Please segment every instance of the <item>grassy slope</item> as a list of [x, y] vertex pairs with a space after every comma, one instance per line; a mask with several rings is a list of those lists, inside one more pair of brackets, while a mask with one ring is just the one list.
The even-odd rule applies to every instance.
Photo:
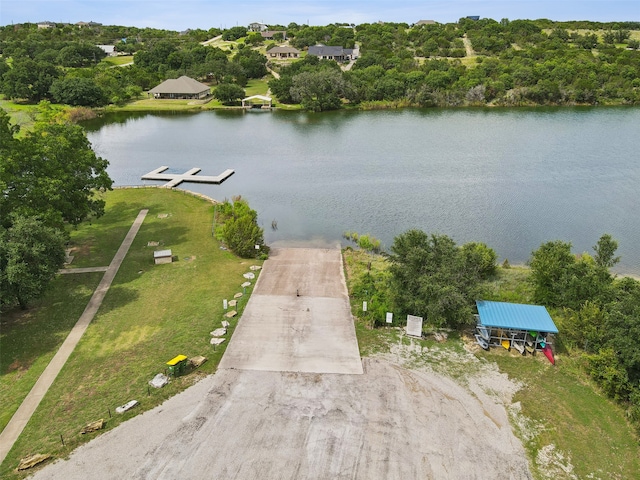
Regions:
[[[580, 369], [578, 359], [559, 355], [556, 368], [552, 366], [544, 359], [523, 358], [498, 350], [480, 354], [486, 360], [496, 362], [501, 371], [526, 385], [514, 396], [514, 401], [522, 403], [522, 414], [543, 426], [536, 436], [523, 443], [530, 457], [535, 459], [546, 445], [554, 445], [566, 458], [566, 463], [574, 466], [573, 472], [578, 478], [635, 479], [640, 474], [639, 447], [621, 408], [600, 394]], [[531, 462], [537, 478], [548, 478], [544, 469], [538, 462]], [[518, 432], [521, 438], [529, 432]]]
[[[580, 367], [580, 360], [567, 354], [557, 355], [557, 366], [553, 367], [543, 357], [522, 357], [497, 348], [488, 352], [480, 351], [478, 357], [497, 364], [501, 372], [523, 385], [513, 400], [520, 403], [522, 415], [529, 420], [530, 430], [514, 423], [514, 430], [521, 439], [529, 456], [531, 469], [537, 479], [563, 479], [590, 478], [632, 480], [640, 477], [640, 450], [637, 440], [620, 407], [600, 394]], [[529, 270], [521, 266], [499, 270], [496, 279], [484, 286], [484, 298], [501, 301], [526, 302], [531, 298], [530, 287], [526, 281]], [[388, 351], [391, 344], [400, 341], [400, 333], [394, 329], [370, 329], [370, 319], [361, 319], [361, 299], [352, 299], [352, 311], [356, 319], [356, 330], [361, 354], [365, 356]], [[363, 274], [370, 259], [372, 272], [385, 269], [385, 261], [381, 256], [371, 257], [358, 251], [345, 250], [344, 255], [347, 281], [350, 291], [355, 278]], [[455, 379], [465, 377], [461, 369], [469, 369], [468, 365], [444, 365], [447, 355], [437, 356], [439, 364], [434, 366], [437, 371]], [[462, 343], [458, 337], [450, 334], [449, 341], [441, 345], [429, 340], [420, 342], [432, 350], [440, 348], [462, 353]], [[556, 453], [563, 455], [564, 459], [557, 458], [547, 469], [539, 461], [548, 445], [554, 445]], [[557, 464], [574, 466], [570, 473], [558, 469]], [[420, 360], [427, 364], [433, 361], [426, 357]]]
[[[242, 291], [240, 286], [245, 280], [242, 275], [254, 261], [239, 259], [221, 248], [211, 235], [212, 204], [185, 194], [159, 189], [114, 190], [107, 195], [107, 214], [90, 225], [83, 225], [72, 235], [76, 247], [74, 265], [107, 265], [140, 208], [150, 208], [149, 213], [96, 317], [0, 469], [0, 478], [12, 477], [19, 459], [30, 453], [51, 453], [55, 456], [64, 455], [94, 435], [82, 436], [78, 434], [83, 425], [100, 418], [107, 419], [107, 428], [112, 428], [125, 419], [155, 406], [193, 383], [198, 376], [215, 371], [225, 345], [214, 351], [209, 342], [209, 332], [219, 326], [223, 317], [222, 300]], [[68, 291], [66, 282], [54, 285], [51, 296], [39, 305], [36, 317], [30, 319], [29, 329], [23, 328], [25, 321], [20, 315], [14, 315], [12, 324], [2, 330], [2, 345], [10, 339], [14, 353], [10, 356], [3, 350], [2, 397], [22, 399], [41, 370], [79, 316], [100, 276], [79, 274], [57, 280], [80, 283]], [[199, 371], [173, 381], [163, 389], [147, 391], [147, 382], [156, 374], [165, 370], [165, 362], [178, 354], [207, 356], [209, 360]], [[34, 332], [48, 331], [51, 313], [65, 307], [63, 324], [56, 327], [55, 341], [39, 352], [33, 344], [40, 345]], [[167, 265], [153, 265], [152, 253], [155, 247], [146, 247], [149, 241], [160, 241], [160, 248], [171, 248], [178, 261]], [[132, 399], [139, 400], [141, 407], [123, 415], [115, 415], [114, 408]], [[22, 382], [11, 382], [19, 373], [25, 378]], [[239, 312], [247, 302], [244, 296], [239, 303]], [[18, 373], [6, 374], [11, 364]], [[159, 219], [159, 213], [169, 213], [169, 218]], [[65, 439], [65, 447], [61, 447], [60, 434]], [[229, 337], [236, 323], [233, 319]]]

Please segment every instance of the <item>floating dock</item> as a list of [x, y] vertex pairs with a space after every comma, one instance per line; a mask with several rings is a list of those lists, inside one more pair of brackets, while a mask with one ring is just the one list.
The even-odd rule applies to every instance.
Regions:
[[141, 177], [142, 180], [155, 180], [168, 181], [163, 187], [172, 188], [177, 186], [183, 182], [205, 183], [214, 184], [220, 184], [236, 172], [232, 169], [228, 169], [219, 175], [215, 176], [196, 176], [201, 170], [201, 168], [193, 168], [182, 174], [170, 173], [161, 173], [168, 169], [168, 166], [162, 166]]

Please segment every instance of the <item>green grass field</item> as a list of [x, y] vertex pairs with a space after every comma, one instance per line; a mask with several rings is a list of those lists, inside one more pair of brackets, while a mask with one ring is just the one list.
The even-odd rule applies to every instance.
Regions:
[[133, 55], [123, 55], [121, 56], [110, 57], [106, 57], [100, 61], [113, 66], [118, 66], [130, 64], [133, 62]]
[[[633, 480], [640, 477], [640, 449], [637, 438], [627, 421], [623, 409], [612, 401], [600, 394], [581, 367], [580, 357], [563, 352], [557, 355], [557, 364], [554, 368], [542, 355], [523, 357], [498, 348], [489, 352], [479, 351], [478, 358], [497, 365], [500, 371], [522, 386], [513, 399], [520, 407], [520, 416], [512, 416], [512, 426], [516, 434], [522, 441], [529, 458], [530, 468], [535, 478], [541, 480], [602, 479]], [[437, 372], [462, 382], [474, 367], [471, 363], [453, 364], [464, 354], [463, 341], [474, 343], [471, 337], [465, 339], [451, 333], [447, 342], [438, 344], [432, 340], [420, 340], [421, 345], [430, 349], [453, 352], [451, 356], [437, 354], [413, 360], [417, 366], [428, 364]], [[483, 285], [484, 299], [530, 303], [531, 288], [527, 281], [528, 271], [527, 267], [512, 267], [507, 269], [499, 268], [495, 279]], [[360, 351], [363, 356], [389, 352], [392, 344], [407, 340], [397, 329], [371, 328], [371, 320], [363, 317], [361, 299], [352, 298], [352, 309], [356, 322], [356, 330]], [[384, 258], [346, 249], [344, 253], [345, 273], [350, 288], [355, 278], [364, 274], [370, 260], [372, 273], [386, 269]], [[553, 460], [546, 465], [549, 456]]]
[[[6, 100], [3, 95], [0, 99], [0, 107], [8, 113], [10, 118], [11, 123], [20, 127], [20, 132], [17, 136], [21, 136], [32, 128], [40, 112], [40, 108], [38, 104], [30, 103], [20, 103], [9, 100]], [[52, 105], [53, 108], [60, 110], [69, 109], [67, 107], [56, 105]]]
[[245, 92], [246, 96], [259, 95], [266, 95], [269, 88], [267, 83], [273, 78], [270, 74], [260, 79], [250, 79], [247, 84], [245, 88]]
[[[97, 315], [6, 459], [0, 467], [0, 478], [14, 478], [19, 459], [36, 452], [63, 456], [96, 434], [80, 435], [80, 429], [89, 422], [105, 418], [108, 430], [130, 417], [155, 406], [192, 384], [199, 376], [214, 372], [226, 345], [214, 349], [209, 343], [209, 332], [220, 326], [224, 313], [222, 300], [242, 291], [243, 275], [255, 261], [243, 260], [222, 249], [212, 235], [213, 204], [184, 193], [162, 189], [127, 189], [108, 192], [106, 215], [72, 232], [73, 266], [107, 266], [140, 209], [149, 207], [149, 212]], [[1, 421], [4, 426], [79, 317], [101, 276], [94, 273], [61, 276], [55, 281], [48, 295], [26, 312], [13, 312], [2, 316], [2, 355], [0, 385], [3, 405]], [[161, 390], [148, 389], [147, 383], [156, 374], [165, 371], [166, 362], [178, 354], [190, 356], [203, 355], [209, 359], [200, 369], [173, 381]], [[177, 261], [167, 265], [153, 265], [153, 250], [170, 248]], [[141, 406], [123, 415], [114, 414], [115, 407], [133, 399], [139, 400]], [[241, 314], [251, 287], [239, 301], [237, 310]], [[228, 339], [237, 320], [232, 318]], [[158, 247], [147, 247], [148, 242], [159, 242]], [[158, 214], [168, 214], [167, 218], [158, 218]]]

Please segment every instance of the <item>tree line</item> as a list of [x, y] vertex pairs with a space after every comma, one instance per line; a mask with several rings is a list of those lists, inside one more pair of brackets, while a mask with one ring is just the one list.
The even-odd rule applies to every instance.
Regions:
[[[499, 105], [506, 106], [535, 105], [593, 105], [603, 103], [636, 105], [640, 103], [640, 46], [638, 40], [630, 38], [630, 30], [619, 24], [607, 24], [601, 37], [593, 33], [584, 34], [558, 27], [543, 29], [544, 22], [523, 20], [503, 21], [462, 19], [458, 24], [409, 26], [405, 24], [373, 24], [357, 26], [355, 40], [360, 43], [361, 56], [349, 72], [335, 70], [331, 77], [335, 86], [314, 92], [311, 86], [324, 84], [331, 67], [324, 62], [302, 66], [292, 65], [281, 70], [281, 80], [271, 80], [270, 85], [282, 103], [299, 101], [294, 82], [310, 85], [306, 103], [317, 111], [372, 102], [381, 102], [428, 107], [437, 106]], [[466, 39], [477, 56], [463, 63], [461, 58], [466, 56], [464, 45]], [[303, 74], [304, 82], [295, 81], [296, 77]]]
[[[358, 44], [361, 54], [351, 71], [342, 72], [334, 61], [313, 63], [310, 57], [285, 67], [272, 66], [280, 70], [281, 80], [271, 80], [270, 86], [281, 103], [299, 103], [312, 110], [326, 110], [379, 102], [398, 105], [433, 106], [500, 105], [569, 105], [622, 104], [637, 105], [640, 101], [640, 41], [630, 33], [639, 26], [636, 22], [603, 23], [591, 22], [553, 22], [549, 20], [480, 20], [460, 19], [457, 23], [422, 25], [398, 23], [307, 25], [271, 25], [272, 29], [286, 33], [289, 44], [301, 50], [320, 43], [351, 48]], [[284, 39], [282, 32], [275, 41], [265, 41], [259, 33], [250, 32], [244, 27], [177, 32], [112, 26], [82, 27], [63, 25], [50, 29], [39, 29], [33, 24], [0, 27], [0, 91], [10, 98], [37, 101], [44, 99], [74, 105], [98, 106], [110, 103], [124, 104], [165, 79], [186, 75], [216, 86], [225, 85], [220, 97], [227, 98], [239, 92], [249, 78], [260, 78], [266, 74], [267, 58], [257, 49], [268, 48]], [[101, 60], [105, 54], [96, 44], [115, 44], [117, 51], [134, 54], [133, 66], [114, 68]], [[202, 45], [202, 41], [218, 34], [233, 43], [230, 51]]]

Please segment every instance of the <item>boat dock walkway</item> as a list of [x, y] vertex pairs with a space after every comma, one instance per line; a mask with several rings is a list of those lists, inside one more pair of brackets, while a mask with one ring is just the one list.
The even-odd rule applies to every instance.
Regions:
[[164, 180], [168, 182], [163, 187], [172, 188], [177, 186], [183, 182], [191, 182], [202, 183], [219, 184], [235, 173], [233, 169], [228, 169], [219, 175], [217, 176], [196, 176], [201, 170], [201, 168], [193, 168], [182, 174], [172, 173], [161, 173], [168, 169], [168, 166], [162, 166], [141, 177], [142, 180]]

